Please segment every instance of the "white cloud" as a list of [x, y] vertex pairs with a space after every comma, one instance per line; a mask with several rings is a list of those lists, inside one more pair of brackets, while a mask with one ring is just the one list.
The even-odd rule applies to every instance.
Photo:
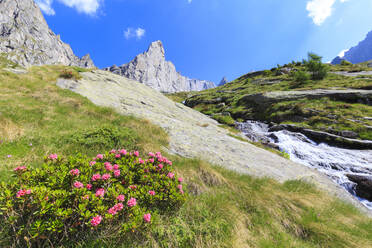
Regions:
[[[102, 4], [104, 0], [56, 0], [59, 2], [69, 7], [74, 8], [80, 13], [84, 13], [90, 15], [94, 15]], [[44, 13], [48, 15], [53, 15], [56, 13], [55, 12], [52, 6], [54, 0], [36, 0], [36, 2]]]
[[188, 0], [188, 3], [191, 3], [192, 1], [193, 0]]
[[[320, 26], [327, 18], [331, 16], [333, 11], [333, 7], [337, 0], [308, 0], [306, 7], [306, 9], [309, 13], [308, 16], [312, 18], [314, 23], [315, 24]], [[338, 0], [342, 3], [348, 2], [350, 0]]]
[[308, 16], [312, 18], [314, 23], [317, 25], [321, 25], [332, 13], [332, 8], [336, 0], [312, 0], [307, 2], [307, 6], [306, 7], [307, 11], [309, 11], [309, 15]]
[[142, 28], [138, 27], [138, 28], [134, 29], [136, 28], [127, 28], [124, 32], [124, 36], [127, 40], [131, 38], [137, 38], [138, 40], [142, 38], [144, 35], [145, 37], [146, 30]]

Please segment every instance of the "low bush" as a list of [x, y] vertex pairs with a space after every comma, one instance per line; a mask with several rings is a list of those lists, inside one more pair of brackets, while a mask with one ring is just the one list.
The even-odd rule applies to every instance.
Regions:
[[66, 138], [68, 143], [77, 145], [88, 149], [92, 149], [96, 151], [100, 151], [108, 149], [112, 147], [127, 147], [132, 145], [138, 143], [139, 136], [130, 129], [125, 127], [121, 127], [120, 130], [116, 127], [105, 126], [103, 127], [93, 128], [77, 132], [70, 137]]
[[309, 80], [310, 80], [310, 76], [307, 72], [303, 71], [294, 71], [292, 75], [295, 81], [299, 83], [304, 83]]
[[61, 245], [67, 242], [74, 242], [91, 237], [97, 238], [98, 233], [105, 233], [106, 239], [112, 232], [113, 236], [119, 233], [140, 233], [151, 227], [152, 218], [158, 215], [175, 211], [185, 202], [186, 197], [183, 190], [182, 179], [177, 177], [173, 171], [172, 162], [158, 153], [154, 154], [150, 153], [148, 159], [144, 160], [140, 158], [137, 151], [129, 153], [123, 149], [118, 151], [113, 150], [105, 154], [98, 154], [93, 160], [79, 154], [79, 155], [65, 159], [52, 154], [45, 159], [45, 163], [41, 168], [31, 169], [24, 166], [15, 168], [15, 181], [8, 184], [2, 183], [0, 190], [0, 239], [4, 246], [31, 247], [42, 247], [46, 245]]
[[354, 65], [352, 63], [346, 60], [342, 60], [340, 64], [342, 66], [349, 66]]
[[61, 72], [59, 76], [60, 77], [66, 79], [71, 79], [78, 80], [82, 78], [78, 71], [74, 70], [66, 70], [66, 69], [62, 71]]

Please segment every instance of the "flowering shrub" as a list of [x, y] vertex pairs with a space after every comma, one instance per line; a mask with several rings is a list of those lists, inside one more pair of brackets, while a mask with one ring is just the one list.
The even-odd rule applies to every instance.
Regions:
[[41, 168], [31, 169], [24, 166], [14, 169], [15, 176], [15, 182], [7, 184], [3, 183], [0, 189], [0, 203], [1, 233], [6, 235], [14, 245], [20, 246], [48, 244], [57, 244], [68, 240], [82, 238], [82, 233], [87, 234], [98, 231], [104, 231], [109, 228], [126, 232], [145, 228], [150, 225], [154, 216], [178, 209], [185, 202], [185, 196], [182, 185], [182, 178], [178, 178], [173, 171], [172, 162], [158, 153], [154, 154], [150, 153], [147, 159], [140, 158], [138, 152], [129, 153], [124, 150], [113, 150], [105, 154], [99, 154], [92, 159], [79, 155], [65, 159], [53, 154], [45, 158], [45, 163]]

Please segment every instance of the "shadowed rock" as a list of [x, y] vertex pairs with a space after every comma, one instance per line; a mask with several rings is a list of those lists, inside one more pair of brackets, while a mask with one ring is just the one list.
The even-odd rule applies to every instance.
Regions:
[[349, 174], [347, 176], [349, 179], [350, 180], [356, 183], [357, 185], [355, 189], [356, 190], [356, 194], [360, 197], [366, 199], [370, 201], [372, 201], [372, 176], [366, 176]]

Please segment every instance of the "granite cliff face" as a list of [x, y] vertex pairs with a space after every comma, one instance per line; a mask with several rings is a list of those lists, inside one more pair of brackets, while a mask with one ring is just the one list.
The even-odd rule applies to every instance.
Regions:
[[335, 64], [340, 64], [342, 60], [346, 60], [354, 64], [364, 62], [371, 60], [372, 60], [372, 31], [368, 33], [366, 38], [357, 45], [357, 46], [353, 47], [346, 52], [345, 53], [343, 57], [338, 56], [330, 63]]
[[32, 0], [0, 0], [0, 53], [5, 54], [8, 59], [21, 65], [27, 67], [32, 65], [59, 64], [76, 66], [89, 68], [94, 66], [93, 62], [88, 54], [81, 58], [75, 56], [70, 46], [62, 42], [59, 36], [54, 34], [50, 29], [36, 3]]
[[160, 41], [154, 41], [150, 46], [147, 51], [137, 56], [130, 62], [119, 67], [115, 65], [104, 70], [113, 72], [114, 73], [140, 82], [150, 87], [159, 91], [169, 93], [185, 91], [199, 91], [215, 87], [214, 83], [207, 81], [187, 78], [178, 73], [173, 63], [165, 60], [165, 53], [163, 45]]

